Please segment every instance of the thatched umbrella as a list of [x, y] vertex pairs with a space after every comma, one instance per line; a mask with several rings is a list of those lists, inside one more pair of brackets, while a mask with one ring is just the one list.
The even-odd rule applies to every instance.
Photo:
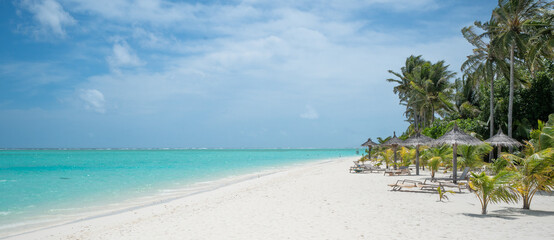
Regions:
[[453, 129], [431, 143], [433, 145], [437, 145], [448, 144], [453, 146], [453, 182], [456, 183], [457, 181], [457, 145], [480, 145], [484, 143], [484, 142], [474, 137], [467, 134], [462, 130], [461, 131], [458, 127], [455, 123]]
[[398, 146], [403, 144], [403, 142], [401, 139], [397, 138], [395, 132], [393, 132], [393, 138], [390, 139], [381, 145], [386, 146], [388, 146], [393, 148], [394, 154], [394, 168], [396, 171], [397, 167], [396, 163], [397, 161], [397, 155], [396, 151]]
[[416, 134], [410, 137], [403, 142], [404, 147], [405, 146], [412, 146], [416, 147], [416, 175], [419, 175], [419, 148], [420, 146], [428, 144], [433, 141], [433, 139], [424, 135], [419, 132], [416, 133]]
[[498, 157], [500, 157], [501, 151], [501, 147], [518, 147], [523, 145], [518, 141], [504, 134], [503, 135], [502, 129], [499, 129], [498, 133], [492, 137], [484, 141], [486, 142], [493, 146], [499, 147], [498, 148]]
[[378, 144], [372, 141], [371, 138], [367, 138], [369, 139], [360, 146], [367, 146], [368, 148], [368, 160], [372, 160], [370, 158], [371, 154], [371, 150], [373, 146], [377, 146]]

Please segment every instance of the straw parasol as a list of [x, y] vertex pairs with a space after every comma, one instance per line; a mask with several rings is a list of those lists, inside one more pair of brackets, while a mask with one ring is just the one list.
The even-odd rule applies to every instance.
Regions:
[[431, 142], [432, 145], [438, 145], [447, 144], [453, 146], [453, 182], [457, 184], [457, 145], [480, 145], [484, 143], [484, 142], [474, 137], [467, 134], [462, 130], [458, 128], [457, 124], [454, 124], [454, 128], [439, 138]]
[[412, 146], [416, 147], [416, 175], [419, 175], [419, 147], [423, 145], [426, 145], [433, 141], [433, 139], [424, 135], [419, 132], [416, 133], [416, 134], [410, 137], [403, 142], [404, 147], [405, 146]]
[[395, 132], [393, 132], [393, 138], [390, 139], [381, 145], [386, 146], [388, 146], [393, 148], [394, 154], [394, 168], [396, 171], [397, 167], [396, 163], [397, 161], [397, 152], [396, 154], [397, 147], [403, 144], [403, 142], [401, 139], [397, 138]]
[[371, 150], [373, 146], [377, 146], [378, 144], [372, 141], [371, 138], [367, 138], [369, 139], [360, 146], [367, 146], [368, 148], [368, 160], [372, 160], [370, 158], [371, 154]]
[[501, 147], [519, 147], [523, 145], [518, 141], [504, 134], [503, 135], [502, 129], [499, 129], [498, 133], [492, 137], [484, 141], [486, 142], [493, 146], [499, 147], [498, 148], [498, 157], [500, 157], [501, 151]]

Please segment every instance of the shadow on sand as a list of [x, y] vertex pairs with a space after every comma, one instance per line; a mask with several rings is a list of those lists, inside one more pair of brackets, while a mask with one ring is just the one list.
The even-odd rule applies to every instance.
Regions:
[[554, 211], [531, 210], [527, 210], [520, 208], [516, 208], [508, 207], [503, 209], [492, 211], [485, 215], [477, 214], [463, 213], [463, 215], [471, 217], [484, 218], [499, 218], [509, 220], [514, 220], [524, 215], [530, 216], [543, 217], [550, 216], [554, 216]]
[[534, 210], [528, 210], [520, 208], [515, 208], [509, 207], [511, 208], [506, 208], [499, 210], [494, 211], [495, 213], [504, 214], [516, 214], [532, 216], [540, 217], [553, 216], [554, 216], [554, 211], [550, 211]]

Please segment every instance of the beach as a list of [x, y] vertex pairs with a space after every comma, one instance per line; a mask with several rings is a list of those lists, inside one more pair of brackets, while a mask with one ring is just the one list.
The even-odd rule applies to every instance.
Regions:
[[426, 170], [419, 176], [385, 176], [381, 173], [353, 174], [347, 171], [357, 157], [345, 157], [324, 161], [320, 161], [293, 167], [268, 174], [250, 177], [201, 192], [108, 214], [95, 215], [50, 227], [20, 233], [4, 239], [409, 239], [554, 239], [554, 196], [537, 194], [531, 205], [531, 211], [521, 210], [521, 204], [493, 204], [488, 207], [489, 215], [481, 215], [481, 208], [477, 198], [466, 190], [461, 193], [448, 193], [449, 201], [439, 202], [437, 192], [425, 192], [412, 189], [407, 191], [391, 191], [389, 185], [399, 179], [422, 179], [430, 176]]

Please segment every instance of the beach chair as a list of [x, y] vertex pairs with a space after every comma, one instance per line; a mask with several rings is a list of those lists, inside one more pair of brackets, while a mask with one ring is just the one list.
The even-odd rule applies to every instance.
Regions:
[[374, 166], [370, 164], [358, 164], [356, 160], [355, 163], [357, 165], [350, 168], [350, 173], [354, 172], [357, 173], [361, 173], [377, 171], [381, 171], [381, 168], [377, 166]]
[[429, 179], [426, 179], [423, 183], [419, 185], [420, 189], [422, 190], [427, 189], [436, 190], [437, 188], [441, 188], [442, 191], [445, 191], [445, 188], [453, 188], [458, 189], [459, 192], [462, 192], [462, 189], [465, 184], [458, 184], [446, 181], [426, 181]]
[[349, 173], [350, 171], [350, 173], [354, 172], [361, 171], [361, 163], [360, 165], [359, 161], [353, 161], [354, 165], [355, 166], [350, 167]]
[[[469, 180], [469, 174], [468, 174], [470, 169], [469, 167], [465, 167], [462, 173], [462, 174], [457, 177], [457, 181], [465, 181]], [[448, 177], [439, 178], [429, 179], [432, 181], [453, 181], [453, 176], [451, 175]]]
[[405, 180], [399, 180], [394, 184], [389, 184], [388, 186], [392, 187], [391, 191], [398, 191], [402, 189], [403, 188], [411, 188], [418, 187], [423, 182], [419, 181], [407, 179], [403, 179]]
[[394, 176], [397, 175], [411, 175], [411, 171], [410, 171], [409, 167], [406, 166], [402, 166], [395, 170], [386, 170], [384, 173], [384, 175]]

